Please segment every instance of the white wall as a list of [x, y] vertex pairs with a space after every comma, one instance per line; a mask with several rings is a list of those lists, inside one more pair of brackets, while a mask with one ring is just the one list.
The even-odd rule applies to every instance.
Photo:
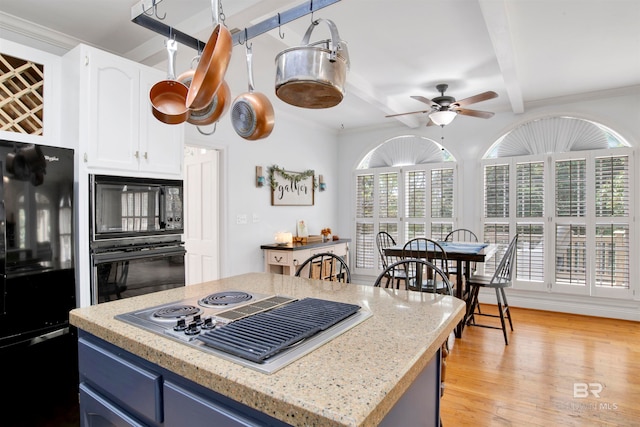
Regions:
[[[279, 231], [291, 231], [295, 236], [297, 220], [303, 219], [307, 222], [310, 234], [320, 234], [321, 228], [330, 227], [338, 236], [349, 237], [349, 228], [338, 227], [337, 204], [339, 191], [338, 174], [337, 141], [334, 134], [311, 123], [302, 123], [292, 116], [276, 115], [274, 129], [269, 137], [254, 141], [248, 141], [235, 134], [228, 111], [218, 123], [215, 133], [210, 136], [202, 136], [193, 125], [187, 126], [185, 144], [220, 149], [223, 168], [221, 175], [221, 205], [222, 209], [221, 228], [221, 275], [225, 277], [249, 272], [264, 271], [263, 256], [260, 245], [274, 243], [274, 234]], [[315, 202], [313, 206], [271, 206], [271, 192], [268, 182], [268, 167], [274, 164], [287, 170], [300, 172], [310, 169], [324, 176], [328, 188], [325, 192], [315, 191]], [[259, 189], [255, 184], [255, 166], [262, 166], [267, 184]], [[237, 224], [237, 215], [246, 215], [248, 224]], [[204, 132], [210, 132], [213, 127], [203, 127]], [[253, 223], [254, 214], [259, 219]]]

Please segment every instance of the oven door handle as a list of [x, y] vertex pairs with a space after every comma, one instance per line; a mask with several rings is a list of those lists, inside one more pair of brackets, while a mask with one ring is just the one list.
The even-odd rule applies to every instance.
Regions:
[[140, 259], [152, 257], [185, 256], [186, 252], [185, 248], [181, 246], [175, 247], [162, 247], [158, 248], [133, 251], [124, 251], [110, 252], [95, 254], [92, 256], [94, 264], [105, 263], [117, 261]]

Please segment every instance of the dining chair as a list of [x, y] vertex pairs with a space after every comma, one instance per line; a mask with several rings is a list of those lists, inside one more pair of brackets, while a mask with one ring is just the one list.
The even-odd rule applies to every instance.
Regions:
[[[446, 242], [472, 242], [476, 243], [479, 241], [477, 235], [472, 231], [468, 229], [463, 228], [459, 228], [454, 230], [447, 234], [444, 240]], [[449, 271], [451, 275], [457, 274], [457, 267], [456, 262], [449, 261]], [[472, 262], [470, 265], [470, 274], [473, 274], [476, 270], [476, 263]]]
[[[402, 256], [404, 258], [420, 258], [428, 260], [444, 272], [448, 277], [450, 276], [449, 265], [445, 249], [436, 241], [425, 237], [416, 237], [406, 242], [403, 247]], [[426, 253], [427, 249], [433, 247], [434, 256], [427, 256]]]
[[447, 274], [436, 265], [431, 262], [424, 259], [406, 257], [390, 265], [379, 275], [374, 283], [374, 287], [382, 287], [384, 281], [384, 287], [389, 287], [393, 284], [397, 277], [406, 277], [407, 289], [416, 291], [438, 293], [449, 295], [453, 295], [453, 289]]
[[295, 274], [298, 277], [307, 277], [311, 279], [318, 279], [322, 280], [347, 283], [351, 283], [351, 275], [348, 265], [342, 257], [332, 253], [325, 252], [313, 255], [304, 261], [298, 268]]
[[[384, 231], [379, 231], [376, 237], [376, 244], [384, 270], [390, 265], [399, 260], [401, 258], [394, 256], [389, 256], [385, 254], [385, 249], [396, 245], [396, 241], [388, 232]], [[406, 276], [402, 277], [401, 273], [397, 271], [398, 275], [395, 279], [395, 286], [398, 290], [401, 282], [405, 283], [405, 289], [407, 288], [406, 283]]]
[[[508, 339], [505, 319], [508, 320], [511, 331], [513, 331], [512, 319], [508, 303], [505, 292], [505, 288], [513, 286], [513, 275], [516, 270], [516, 259], [518, 235], [515, 235], [504, 254], [493, 275], [471, 275], [467, 283], [470, 290], [470, 294], [468, 304], [467, 314], [465, 319], [467, 326], [477, 326], [495, 329], [502, 329], [506, 346], [508, 344]], [[483, 312], [478, 311], [480, 307], [478, 299], [478, 295], [481, 288], [491, 288], [495, 289], [498, 309], [498, 314]], [[482, 316], [500, 318], [501, 323], [501, 327], [484, 324], [480, 324], [476, 322], [476, 316]]]

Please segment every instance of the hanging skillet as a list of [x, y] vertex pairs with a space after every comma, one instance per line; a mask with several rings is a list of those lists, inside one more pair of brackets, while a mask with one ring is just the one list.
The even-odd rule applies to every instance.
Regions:
[[212, 0], [212, 12], [214, 16], [215, 27], [206, 44], [190, 85], [188, 91], [186, 106], [192, 110], [201, 110], [210, 105], [223, 80], [230, 61], [233, 45], [232, 37], [230, 32], [225, 25], [221, 24], [219, 18], [220, 0]]
[[249, 91], [240, 95], [234, 100], [231, 110], [231, 118], [233, 127], [237, 134], [243, 138], [249, 140], [256, 140], [269, 136], [274, 126], [274, 112], [273, 107], [266, 95], [258, 92], [254, 92], [254, 86], [252, 68], [252, 50], [247, 41], [245, 41], [248, 73], [248, 85]]
[[[224, 79], [216, 92], [210, 104], [203, 109], [195, 110], [190, 110], [190, 116], [187, 122], [197, 126], [203, 126], [212, 124], [218, 121], [228, 110], [231, 103], [231, 97], [230, 88]], [[190, 87], [192, 81], [194, 76], [195, 70], [192, 64], [192, 68], [184, 72], [177, 77], [177, 80], [184, 84], [185, 86]], [[199, 61], [200, 57], [196, 57], [192, 63]]]
[[152, 106], [152, 112], [155, 117], [162, 122], [168, 124], [180, 124], [187, 120], [190, 112], [184, 103], [187, 97], [188, 89], [185, 85], [180, 82], [175, 80], [175, 70], [174, 65], [177, 48], [177, 43], [175, 39], [167, 39], [166, 44], [168, 55], [168, 75], [167, 79], [156, 83], [151, 87], [149, 95]]

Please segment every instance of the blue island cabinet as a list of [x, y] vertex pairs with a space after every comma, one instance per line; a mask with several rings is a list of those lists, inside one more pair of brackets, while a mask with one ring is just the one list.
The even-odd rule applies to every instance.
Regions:
[[262, 426], [286, 426], [287, 424], [207, 389], [83, 331], [79, 331], [78, 349], [79, 355], [81, 425], [85, 427], [128, 426], [227, 426], [231, 427]]
[[[84, 331], [79, 330], [78, 348], [79, 362], [81, 427], [131, 426], [156, 426], [173, 427], [196, 426], [268, 426], [277, 427], [290, 425], [197, 384]], [[439, 349], [423, 371], [382, 421], [378, 427], [418, 426], [439, 426], [440, 382], [440, 367], [441, 355]]]

